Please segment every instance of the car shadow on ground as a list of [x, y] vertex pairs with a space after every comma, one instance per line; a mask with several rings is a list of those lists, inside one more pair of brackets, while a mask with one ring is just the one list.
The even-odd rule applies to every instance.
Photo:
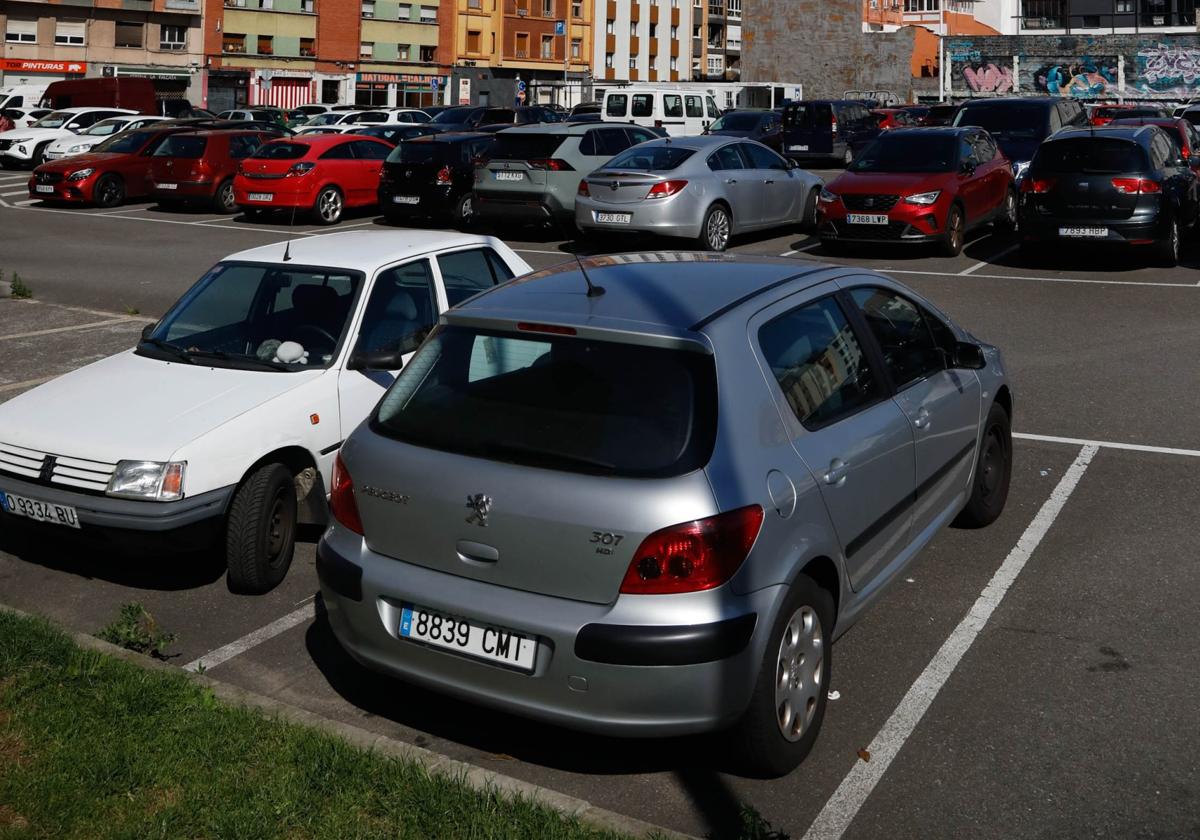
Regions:
[[[988, 261], [998, 268], [1037, 270], [1051, 272], [1067, 271], [1112, 274], [1143, 270], [1168, 270], [1159, 263], [1151, 246], [1132, 246], [1121, 248], [1050, 244], [1039, 249], [1027, 250], [1019, 247], [1003, 253]], [[1186, 242], [1182, 245], [1179, 267], [1194, 269], [1200, 268], [1200, 247]]]

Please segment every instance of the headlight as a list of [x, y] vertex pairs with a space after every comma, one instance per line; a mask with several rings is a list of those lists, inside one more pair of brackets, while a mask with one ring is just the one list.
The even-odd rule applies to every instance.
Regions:
[[923, 193], [906, 196], [903, 200], [907, 203], [919, 205], [931, 205], [936, 202], [940, 195], [940, 191], [932, 191]]
[[828, 204], [833, 203], [839, 200], [839, 196], [824, 188], [822, 188], [819, 194], [819, 198], [820, 202]]
[[1020, 161], [1018, 162], [1013, 162], [1012, 167], [1015, 180], [1018, 180], [1022, 179], [1026, 173], [1030, 165], [1031, 161]]
[[106, 490], [107, 495], [148, 500], [171, 501], [183, 498], [183, 487], [186, 462], [162, 462], [123, 460], [118, 463]]
[[85, 144], [80, 144], [71, 147], [66, 151], [69, 153], [79, 153], [89, 148], [89, 146]]
[[90, 168], [86, 168], [73, 172], [67, 179], [68, 181], [73, 182], [82, 181], [94, 173], [94, 169]]
[[29, 142], [30, 138], [23, 138], [19, 139], [14, 139], [10, 142], [16, 144], [21, 144]]

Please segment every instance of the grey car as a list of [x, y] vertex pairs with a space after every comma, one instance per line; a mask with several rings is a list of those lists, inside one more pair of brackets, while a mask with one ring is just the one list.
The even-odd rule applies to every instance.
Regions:
[[487, 163], [477, 169], [475, 190], [477, 211], [480, 217], [495, 222], [542, 222], [549, 220], [573, 222], [575, 201], [581, 177], [632, 146], [657, 139], [657, 135], [640, 126], [596, 123], [580, 124], [560, 123], [515, 127], [501, 133]]
[[706, 250], [724, 251], [733, 235], [768, 228], [797, 225], [815, 227], [817, 199], [824, 182], [756, 141], [712, 135], [658, 140], [638, 146], [619, 155], [581, 182], [575, 204], [575, 223], [584, 233], [645, 232], [690, 239]]
[[661, 253], [599, 257], [526, 276], [472, 298], [446, 313], [366, 422], [348, 437], [336, 462], [330, 505], [335, 521], [318, 546], [317, 569], [333, 632], [352, 657], [371, 668], [492, 707], [583, 730], [629, 737], [724, 731], [744, 773], [779, 776], [793, 769], [812, 748], [824, 715], [831, 672], [831, 643], [851, 626], [945, 524], [988, 525], [1003, 511], [1010, 479], [1012, 398], [999, 349], [980, 343], [904, 285], [870, 271], [777, 259]]

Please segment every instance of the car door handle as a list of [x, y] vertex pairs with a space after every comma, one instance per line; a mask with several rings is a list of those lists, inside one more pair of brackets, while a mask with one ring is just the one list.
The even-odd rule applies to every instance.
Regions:
[[848, 473], [850, 465], [846, 462], [839, 458], [834, 458], [830, 463], [828, 470], [823, 474], [823, 479], [826, 484], [834, 486], [839, 486], [844, 483]]
[[915, 416], [913, 422], [915, 427], [919, 429], [925, 429], [931, 424], [931, 414], [925, 407], [921, 407]]
[[763, 181], [766, 184], [773, 184], [776, 182], [772, 179], [767, 179]]
[[725, 182], [727, 184], [736, 184], [738, 180], [730, 178], [732, 179], [726, 179]]

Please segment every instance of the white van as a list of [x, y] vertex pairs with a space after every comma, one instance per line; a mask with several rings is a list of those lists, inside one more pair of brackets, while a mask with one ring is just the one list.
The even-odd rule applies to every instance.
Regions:
[[712, 96], [702, 90], [679, 88], [637, 87], [630, 86], [606, 90], [603, 101], [602, 118], [607, 121], [627, 121], [647, 127], [666, 129], [671, 136], [693, 136], [702, 134], [722, 113]]
[[7, 108], [33, 108], [37, 107], [48, 86], [48, 82], [43, 84], [33, 84], [10, 86], [0, 88], [0, 109]]

